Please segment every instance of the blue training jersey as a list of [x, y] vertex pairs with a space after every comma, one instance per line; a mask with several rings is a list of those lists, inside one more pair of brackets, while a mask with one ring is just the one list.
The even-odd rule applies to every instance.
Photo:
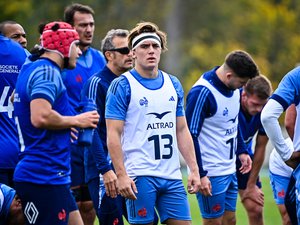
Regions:
[[25, 64], [22, 69], [18, 78], [14, 97], [15, 115], [20, 129], [19, 136], [21, 145], [20, 160], [15, 170], [14, 181], [19, 182], [27, 182], [39, 184], [59, 185], [70, 183], [70, 153], [68, 149], [70, 142], [70, 129], [58, 130], [38, 129], [32, 125], [30, 117], [30, 101], [41, 98], [46, 100], [52, 105], [52, 109], [62, 115], [66, 116], [71, 115], [67, 92], [65, 87], [61, 78], [61, 71], [57, 64], [45, 58], [41, 58], [35, 61]]
[[[131, 94], [129, 82], [128, 82], [127, 78], [121, 75], [120, 77], [114, 80], [109, 88], [107, 95], [106, 101], [105, 118], [108, 119], [122, 120], [125, 121], [127, 109], [131, 98]], [[139, 82], [144, 86], [149, 89], [156, 89], [160, 88], [163, 84], [164, 80], [163, 81], [163, 76], [161, 71], [158, 72], [158, 76], [153, 79], [142, 78], [134, 68], [130, 72], [135, 78]], [[184, 107], [184, 92], [182, 87], [178, 79], [174, 75], [169, 75], [176, 91], [178, 100], [177, 108], [176, 112], [176, 116], [185, 116]]]
[[80, 94], [83, 87], [86, 81], [93, 75], [101, 70], [106, 64], [105, 58], [101, 52], [93, 48], [89, 47], [85, 52], [83, 52], [81, 56], [77, 59], [76, 68], [72, 70], [63, 70], [62, 74], [62, 78], [65, 85], [67, 89], [68, 94], [70, 103], [72, 107], [74, 114], [78, 113], [77, 109], [80, 103]]
[[16, 194], [16, 191], [12, 188], [4, 184], [1, 184], [0, 182], [0, 225], [6, 225], [6, 220], [10, 212], [10, 207], [13, 200]]
[[85, 177], [87, 183], [92, 179], [99, 177], [99, 172], [103, 174], [112, 169], [111, 164], [108, 159], [108, 151], [106, 141], [107, 134], [106, 134], [105, 111], [105, 101], [108, 88], [111, 83], [117, 77], [106, 65], [100, 72], [92, 76], [85, 84], [83, 89], [81, 93], [81, 98], [83, 103], [88, 99], [92, 99], [96, 103], [98, 112], [100, 116], [96, 131], [95, 131], [92, 145], [86, 148], [85, 151], [84, 161], [85, 167]]
[[239, 116], [239, 124], [242, 136], [245, 144], [246, 144], [248, 152], [250, 156], [253, 156], [252, 144], [253, 138], [256, 133], [258, 133], [258, 135], [266, 135], [265, 131], [261, 123], [260, 117], [261, 113], [257, 113], [256, 115], [252, 116], [246, 113], [242, 108], [242, 106], [240, 107]]
[[300, 67], [296, 67], [285, 75], [281, 81], [271, 97], [271, 99], [275, 100], [281, 104], [284, 110], [286, 110], [290, 105], [294, 103], [297, 105], [299, 101], [300, 97]]
[[0, 169], [10, 169], [15, 168], [18, 160], [19, 143], [17, 129], [14, 118], [13, 113], [14, 110], [13, 105], [10, 100], [12, 93], [15, 88], [15, 86], [19, 72], [26, 58], [26, 54], [23, 48], [19, 44], [12, 40], [1, 35], [0, 36], [0, 96], [0, 147]]

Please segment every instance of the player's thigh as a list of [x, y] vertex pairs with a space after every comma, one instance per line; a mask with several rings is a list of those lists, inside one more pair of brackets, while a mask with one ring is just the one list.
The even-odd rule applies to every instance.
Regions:
[[277, 205], [280, 204], [284, 204], [285, 195], [286, 195], [289, 182], [290, 178], [270, 173], [270, 182], [273, 194], [273, 197]]
[[235, 208], [237, 195], [237, 185], [235, 173], [230, 175], [221, 176], [215, 177], [209, 177], [212, 187], [212, 196], [205, 196], [200, 193], [197, 193], [197, 198], [202, 217], [208, 219], [215, 219], [220, 217], [224, 214], [225, 210], [230, 210]]
[[133, 224], [144, 224], [151, 223], [154, 219], [154, 215], [155, 211], [154, 209], [157, 197], [158, 190], [157, 181], [157, 180], [151, 177], [138, 177], [134, 179], [138, 192], [136, 195], [137, 199], [135, 200], [126, 199], [126, 205], [128, 217], [129, 222]]
[[159, 194], [157, 198], [156, 204], [158, 213], [162, 222], [166, 221], [169, 222], [168, 219], [173, 218], [171, 219], [186, 221], [190, 221], [191, 219], [189, 203], [187, 198], [187, 194], [183, 185], [182, 180], [165, 180], [163, 184], [163, 186], [162, 190], [159, 190]]
[[70, 192], [69, 186], [65, 185], [39, 185], [28, 183], [16, 183], [16, 190], [18, 193], [22, 202], [23, 211], [26, 219], [29, 224], [45, 225], [54, 224], [67, 225], [68, 223], [69, 214], [71, 209], [71, 202], [74, 201], [73, 197]]

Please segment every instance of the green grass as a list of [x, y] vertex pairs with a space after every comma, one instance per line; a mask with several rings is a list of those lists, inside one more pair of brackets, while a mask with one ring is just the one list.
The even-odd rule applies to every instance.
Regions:
[[[268, 175], [263, 175], [261, 178], [263, 187], [263, 191], [265, 196], [264, 219], [265, 225], [278, 225], [283, 223], [281, 223], [281, 219], [277, 206], [273, 198], [273, 194], [270, 186], [269, 179]], [[192, 218], [192, 224], [197, 225], [203, 224], [202, 223], [200, 212], [198, 205], [195, 195], [188, 195], [188, 197], [190, 205]], [[237, 225], [244, 225], [248, 224], [248, 221], [246, 213], [240, 201], [240, 198], [238, 198], [237, 205], [236, 217], [237, 219]], [[184, 178], [184, 182], [186, 182], [186, 178]], [[98, 221], [94, 224], [98, 225]], [[128, 225], [127, 221], [125, 224]]]

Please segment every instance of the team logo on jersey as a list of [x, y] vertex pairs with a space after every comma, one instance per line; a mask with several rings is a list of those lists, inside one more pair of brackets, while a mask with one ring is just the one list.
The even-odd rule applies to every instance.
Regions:
[[228, 120], [227, 122], [230, 122], [235, 123], [236, 119], [238, 118], [238, 114], [233, 118]]
[[171, 112], [172, 111], [168, 111], [161, 113], [161, 114], [153, 112], [154, 113], [149, 113], [145, 115], [155, 115], [155, 118], [157, 118], [161, 120], [164, 116]]
[[75, 78], [76, 82], [81, 83], [82, 83], [82, 78], [81, 74], [77, 74]]
[[148, 99], [147, 101], [146, 97], [142, 97], [144, 98], [140, 99], [139, 103], [141, 106], [145, 105], [145, 107], [148, 107]]
[[175, 101], [174, 97], [172, 95], [169, 100], [170, 101]]
[[36, 207], [33, 202], [27, 202], [26, 206], [24, 210], [24, 213], [27, 219], [30, 224], [35, 224], [37, 218], [39, 214], [39, 213]]
[[62, 211], [58, 213], [58, 219], [62, 221], [66, 221], [66, 212], [63, 208]]
[[228, 116], [228, 113], [229, 111], [227, 107], [226, 106], [223, 112], [223, 116]]

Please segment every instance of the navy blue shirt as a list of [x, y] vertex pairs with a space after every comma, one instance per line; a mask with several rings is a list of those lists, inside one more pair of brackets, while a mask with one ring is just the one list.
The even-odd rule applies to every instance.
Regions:
[[86, 148], [85, 151], [84, 162], [85, 166], [86, 182], [89, 182], [91, 179], [99, 177], [99, 172], [103, 174], [112, 169], [112, 167], [108, 155], [108, 151], [106, 141], [107, 134], [106, 133], [105, 110], [105, 104], [107, 91], [110, 84], [117, 76], [106, 66], [102, 70], [90, 78], [88, 80], [84, 86], [81, 95], [82, 105], [88, 99], [92, 99], [96, 103], [98, 112], [100, 116], [99, 122], [95, 131], [93, 138], [93, 142], [91, 146]]

